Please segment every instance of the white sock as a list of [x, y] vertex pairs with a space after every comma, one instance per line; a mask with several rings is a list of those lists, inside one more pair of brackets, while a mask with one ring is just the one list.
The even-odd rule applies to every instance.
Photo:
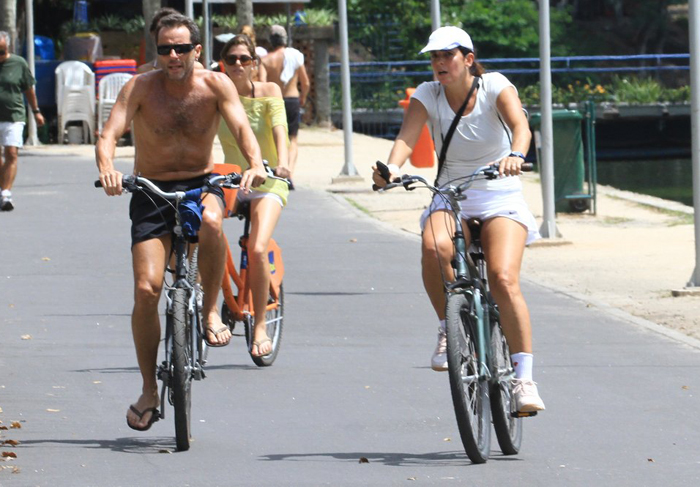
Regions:
[[511, 358], [515, 371], [515, 378], [518, 379], [532, 380], [533, 355], [529, 353], [524, 353], [520, 353], [512, 354]]
[[11, 191], [9, 190], [2, 190], [0, 194], [3, 197], [10, 198], [11, 196]]
[[446, 321], [444, 318], [443, 320], [439, 320], [439, 325], [443, 332], [446, 330]]

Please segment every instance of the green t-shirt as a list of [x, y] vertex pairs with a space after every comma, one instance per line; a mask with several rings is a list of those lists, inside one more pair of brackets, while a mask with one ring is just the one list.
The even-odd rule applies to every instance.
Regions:
[[21, 56], [11, 55], [8, 59], [0, 64], [0, 122], [25, 122], [25, 110], [23, 94], [36, 83], [25, 60]]

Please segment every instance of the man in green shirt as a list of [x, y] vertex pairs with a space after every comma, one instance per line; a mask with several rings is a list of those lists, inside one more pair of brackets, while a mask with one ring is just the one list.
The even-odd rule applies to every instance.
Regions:
[[0, 211], [11, 211], [14, 207], [12, 200], [11, 189], [17, 172], [18, 150], [23, 144], [23, 132], [26, 118], [23, 94], [25, 95], [36, 120], [37, 126], [43, 126], [44, 118], [40, 112], [34, 87], [35, 81], [25, 60], [20, 57], [9, 52], [9, 33], [0, 30], [0, 144], [4, 149], [4, 160], [0, 154]]

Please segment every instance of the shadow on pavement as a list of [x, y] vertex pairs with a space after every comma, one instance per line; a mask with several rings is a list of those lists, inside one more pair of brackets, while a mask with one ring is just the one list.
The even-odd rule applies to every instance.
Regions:
[[[286, 454], [277, 454], [267, 455], [262, 458], [268, 461], [302, 461], [306, 460], [313, 461], [313, 458], [322, 458], [328, 457], [339, 460], [366, 463], [360, 459], [366, 459], [370, 463], [379, 463], [389, 466], [414, 466], [418, 465], [438, 467], [451, 466], [462, 466], [473, 465], [462, 451], [449, 451], [420, 454], [410, 453], [384, 453], [378, 452], [372, 453], [364, 452], [330, 453]], [[492, 452], [489, 461], [523, 461], [515, 457], [505, 456], [497, 452]]]

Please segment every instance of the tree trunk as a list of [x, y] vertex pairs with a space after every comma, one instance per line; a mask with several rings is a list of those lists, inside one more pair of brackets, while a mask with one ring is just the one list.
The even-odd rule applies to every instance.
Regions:
[[147, 62], [154, 59], [156, 57], [155, 44], [150, 34], [149, 29], [152, 18], [156, 11], [161, 8], [161, 0], [142, 0], [142, 7], [143, 17], [145, 21], [144, 33], [145, 45], [145, 57]]
[[253, 7], [252, 0], [236, 0], [236, 15], [239, 29], [242, 25], [253, 25]]
[[10, 52], [16, 52], [17, 50], [16, 42], [17, 32], [16, 26], [17, 18], [17, 0], [0, 0], [0, 30], [8, 32], [10, 39]]

